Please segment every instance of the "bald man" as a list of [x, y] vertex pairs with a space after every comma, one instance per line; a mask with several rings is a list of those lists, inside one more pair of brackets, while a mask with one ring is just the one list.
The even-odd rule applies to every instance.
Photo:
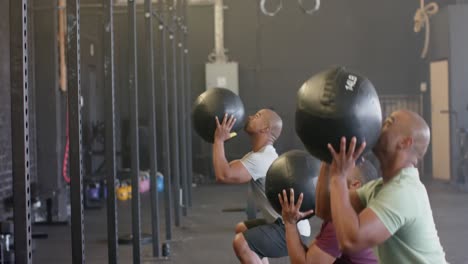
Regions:
[[330, 181], [331, 213], [340, 247], [346, 252], [356, 252], [369, 247], [376, 247], [376, 253], [380, 263], [446, 263], [445, 254], [440, 242], [434, 222], [431, 208], [426, 189], [419, 179], [417, 164], [424, 157], [430, 140], [430, 131], [425, 121], [416, 113], [404, 110], [393, 112], [384, 122], [379, 139], [373, 150], [381, 165], [382, 178], [368, 183], [356, 191], [348, 191], [346, 178], [355, 166], [356, 160], [365, 148], [365, 143], [356, 148], [356, 138], [351, 139], [348, 150], [346, 150], [346, 139], [342, 138], [339, 152], [336, 152], [329, 143], [328, 147], [333, 157], [333, 161], [330, 167]]
[[[228, 162], [225, 156], [224, 147], [224, 142], [231, 137], [230, 133], [235, 121], [234, 117], [225, 115], [221, 123], [216, 117], [217, 126], [213, 148], [213, 164], [216, 178], [218, 182], [232, 184], [250, 182], [255, 199], [256, 205], [262, 212], [264, 218], [245, 221], [237, 224], [235, 230], [236, 234], [233, 243], [233, 247], [236, 255], [242, 263], [268, 263], [268, 258], [287, 256], [284, 224], [280, 216], [271, 206], [265, 194], [265, 178], [268, 169], [278, 155], [273, 145], [280, 135], [282, 130], [282, 120], [277, 113], [269, 109], [262, 109], [248, 119], [244, 129], [249, 136], [251, 143], [251, 151], [241, 159]], [[310, 233], [310, 227], [308, 221], [301, 221], [297, 224], [300, 234], [307, 237]]]

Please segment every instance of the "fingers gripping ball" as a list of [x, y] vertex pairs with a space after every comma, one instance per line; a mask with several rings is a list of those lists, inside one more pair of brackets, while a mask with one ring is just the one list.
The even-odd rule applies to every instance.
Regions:
[[232, 129], [233, 132], [236, 132], [243, 128], [245, 116], [245, 111], [243, 103], [238, 95], [227, 89], [221, 88], [210, 88], [199, 96], [195, 101], [192, 112], [192, 116], [194, 128], [198, 135], [208, 142], [213, 143], [214, 139], [214, 135], [216, 128], [216, 122], [215, 117], [217, 116], [220, 122], [222, 121], [225, 114], [233, 115], [236, 120]]
[[381, 109], [379, 99], [374, 87], [370, 81], [361, 75], [350, 72], [340, 66], [316, 74], [304, 83], [297, 94], [296, 124], [296, 132], [308, 151], [314, 156], [329, 163], [333, 159], [326, 145], [330, 142], [335, 149], [339, 149], [341, 137], [346, 136], [348, 144], [354, 135], [357, 139], [358, 146], [365, 140], [367, 144], [364, 153], [372, 149], [379, 137], [382, 120]]
[[267, 173], [265, 185], [266, 194], [269, 201], [273, 208], [281, 215], [282, 208], [277, 195], [286, 189], [289, 198], [289, 190], [293, 187], [294, 191], [295, 201], [297, 201], [302, 192], [304, 196], [300, 211], [304, 212], [311, 210], [315, 210], [315, 182], [314, 178], [318, 176], [320, 168], [320, 162], [305, 151], [297, 150], [292, 150], [281, 155], [271, 165]]

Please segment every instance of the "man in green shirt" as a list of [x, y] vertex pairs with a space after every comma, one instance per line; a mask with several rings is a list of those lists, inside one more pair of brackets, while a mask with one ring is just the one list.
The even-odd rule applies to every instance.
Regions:
[[373, 150], [380, 162], [381, 166], [382, 178], [368, 183], [356, 191], [349, 191], [347, 187], [347, 176], [355, 166], [356, 159], [362, 154], [366, 144], [356, 147], [356, 138], [352, 138], [348, 149], [346, 149], [346, 139], [342, 138], [339, 152], [335, 151], [330, 143], [328, 147], [333, 156], [333, 160], [330, 169], [330, 182], [331, 214], [341, 249], [346, 252], [355, 252], [370, 247], [374, 247], [380, 263], [409, 263], [413, 264], [422, 263], [428, 263], [441, 264], [446, 263], [445, 255], [436, 230], [426, 189], [420, 181], [417, 166], [418, 161], [422, 159], [427, 149], [430, 139], [430, 130], [425, 121], [416, 113], [404, 110], [393, 112], [385, 121], [378, 141]]

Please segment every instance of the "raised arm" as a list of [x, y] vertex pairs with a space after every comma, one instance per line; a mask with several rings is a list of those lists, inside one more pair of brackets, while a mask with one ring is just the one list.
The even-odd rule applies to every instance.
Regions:
[[285, 226], [286, 234], [286, 240], [288, 252], [292, 264], [302, 264], [307, 263], [306, 260], [307, 251], [302, 244], [299, 233], [297, 229], [297, 222], [302, 219], [314, 213], [313, 209], [307, 212], [300, 212], [299, 209], [302, 203], [303, 199], [303, 194], [301, 193], [298, 199], [297, 204], [295, 204], [294, 199], [294, 190], [290, 188], [289, 200], [285, 190], [283, 190], [282, 195], [278, 193], [278, 198], [282, 207], [282, 215]]
[[[316, 188], [316, 215], [322, 219], [326, 221], [330, 221], [332, 217], [331, 209], [330, 204], [330, 167], [326, 162], [322, 162]], [[356, 212], [356, 213], [360, 213], [364, 209], [357, 193], [354, 189], [353, 191], [349, 191], [349, 197], [352, 206]]]
[[390, 237], [390, 233], [382, 222], [372, 210], [368, 208], [358, 214], [354, 208], [350, 199], [350, 193], [348, 189], [346, 177], [355, 166], [356, 159], [360, 156], [365, 147], [365, 142], [356, 151], [356, 138], [352, 138], [348, 151], [346, 151], [346, 139], [342, 138], [339, 153], [336, 153], [331, 145], [328, 146], [333, 157], [333, 161], [330, 167], [330, 184], [332, 217], [340, 247], [344, 252], [355, 252], [378, 245]]
[[320, 172], [318, 177], [315, 196], [316, 206], [316, 215], [322, 219], [327, 221], [331, 219], [330, 199], [329, 184], [329, 165], [323, 161], [321, 164]]
[[227, 160], [225, 154], [224, 142], [232, 136], [230, 132], [236, 120], [233, 116], [229, 117], [225, 115], [221, 124], [216, 116], [217, 128], [215, 132], [213, 147], [213, 164], [215, 175], [217, 181], [223, 183], [245, 183], [251, 180], [252, 178], [248, 171], [242, 163], [238, 160], [233, 161], [229, 164]]

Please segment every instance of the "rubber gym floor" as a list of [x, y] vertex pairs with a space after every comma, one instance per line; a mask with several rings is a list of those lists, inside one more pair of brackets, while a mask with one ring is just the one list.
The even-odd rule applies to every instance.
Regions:
[[[245, 206], [245, 199], [247, 189], [245, 185], [230, 186], [226, 185], [210, 184], [193, 188], [193, 205], [187, 217], [183, 217], [181, 227], [173, 228], [173, 239], [171, 243], [171, 254], [169, 259], [157, 259], [151, 258], [151, 245], [143, 245], [142, 250], [142, 263], [239, 263], [232, 250], [231, 242], [233, 237], [234, 225], [245, 218], [245, 212], [223, 212], [223, 209], [241, 208]], [[436, 182], [426, 183], [438, 232], [449, 262], [453, 264], [468, 264], [468, 220], [468, 210], [466, 205], [468, 201], [468, 193], [459, 191], [447, 184]], [[56, 226], [52, 227], [34, 226], [35, 231], [41, 231], [49, 233], [49, 239], [36, 240], [36, 248], [34, 254], [34, 263], [71, 263], [70, 229], [66, 226]], [[106, 224], [106, 210], [104, 208], [97, 210], [85, 210], [86, 263], [107, 263]], [[131, 201], [119, 202], [119, 217], [118, 221], [120, 234], [127, 234], [131, 232]], [[149, 233], [151, 229], [149, 194], [143, 194], [141, 199], [142, 233]], [[120, 263], [132, 263], [132, 245], [120, 245], [119, 250], [119, 257]], [[320, 224], [320, 219], [311, 219], [312, 232], [318, 231]], [[269, 260], [273, 264], [290, 263], [287, 258]], [[164, 219], [162, 215], [161, 220], [161, 239], [164, 239]]]

